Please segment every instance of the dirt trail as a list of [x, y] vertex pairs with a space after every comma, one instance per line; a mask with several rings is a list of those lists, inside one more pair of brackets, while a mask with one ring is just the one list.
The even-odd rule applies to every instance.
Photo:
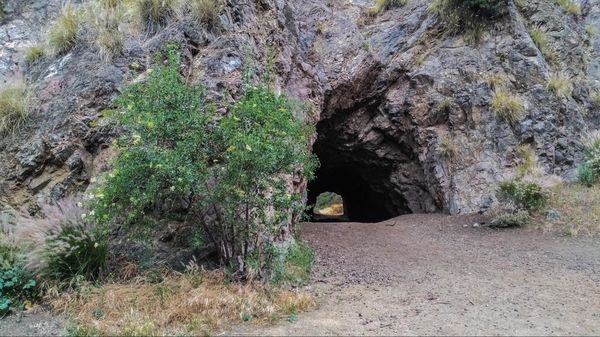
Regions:
[[256, 329], [248, 325], [239, 327], [234, 333], [265, 335], [526, 335], [600, 335], [600, 242], [594, 239], [557, 237], [530, 230], [496, 230], [485, 227], [472, 227], [478, 220], [475, 216], [409, 215], [376, 224], [346, 223], [309, 223], [304, 226], [303, 235], [316, 249], [318, 258], [313, 281], [309, 287], [320, 303], [315, 311], [299, 315], [299, 321]]

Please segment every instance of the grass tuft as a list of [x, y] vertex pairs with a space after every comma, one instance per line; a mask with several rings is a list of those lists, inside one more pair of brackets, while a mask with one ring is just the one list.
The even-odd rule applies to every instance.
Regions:
[[25, 60], [26, 60], [28, 64], [32, 64], [36, 62], [38, 60], [44, 57], [46, 53], [46, 51], [43, 46], [36, 45], [29, 47], [25, 52]]
[[445, 136], [441, 138], [440, 143], [438, 149], [440, 155], [445, 158], [448, 159], [454, 158], [457, 154], [458, 152], [458, 148], [456, 144], [453, 140], [453, 139], [447, 136]]
[[571, 0], [556, 0], [556, 1], [563, 9], [563, 10], [569, 14], [574, 15], [581, 15], [581, 10], [578, 4]]
[[495, 115], [505, 121], [512, 125], [518, 122], [522, 118], [525, 108], [523, 103], [521, 99], [517, 96], [504, 89], [501, 89], [496, 91], [492, 97], [491, 102], [491, 107]]
[[26, 86], [21, 84], [9, 86], [0, 89], [0, 134], [13, 132], [27, 120], [29, 112], [29, 95]]
[[48, 43], [55, 54], [62, 54], [71, 50], [77, 44], [77, 38], [80, 22], [80, 15], [72, 6], [66, 5], [62, 10], [55, 22], [49, 27]]
[[373, 8], [371, 8], [370, 13], [371, 15], [375, 15], [380, 14], [390, 9], [399, 7], [407, 5], [409, 2], [409, 0], [378, 0]]
[[149, 33], [155, 34], [168, 23], [171, 19], [175, 17], [180, 4], [180, 0], [129, 0], [127, 3], [130, 8], [134, 18], [142, 28], [144, 30]]
[[205, 25], [209, 28], [214, 28], [219, 22], [219, 15], [221, 10], [221, 6], [217, 0], [191, 0], [190, 5], [190, 10], [192, 18], [197, 22]]
[[543, 55], [547, 60], [547, 61], [551, 63], [555, 63], [558, 57], [555, 51], [551, 46], [548, 38], [546, 30], [541, 27], [537, 27], [530, 32], [530, 36], [534, 43], [538, 48]]
[[573, 87], [570, 79], [567, 75], [563, 74], [553, 74], [548, 78], [547, 88], [553, 92], [556, 95], [560, 97], [570, 97], [573, 91]]

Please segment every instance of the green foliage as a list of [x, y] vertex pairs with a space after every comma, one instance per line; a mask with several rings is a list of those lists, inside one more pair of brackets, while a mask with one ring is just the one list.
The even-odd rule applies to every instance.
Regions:
[[306, 112], [304, 107], [263, 87], [248, 87], [244, 96], [232, 106], [226, 116], [217, 118], [212, 107], [204, 102], [202, 88], [187, 85], [178, 71], [180, 59], [179, 53], [171, 48], [168, 54], [168, 65], [157, 65], [146, 82], [129, 85], [117, 102], [119, 109], [116, 117], [129, 133], [120, 141], [121, 151], [114, 163], [114, 169], [97, 192], [93, 206], [96, 220], [104, 224], [119, 223], [126, 229], [137, 231], [170, 218], [189, 219], [206, 240], [218, 247], [223, 265], [234, 265], [238, 272], [246, 273], [246, 265], [238, 263], [248, 259], [252, 251], [268, 245], [264, 240], [280, 233], [282, 227], [290, 223], [294, 214], [301, 214], [304, 208], [301, 196], [293, 192], [288, 184], [291, 175], [312, 176], [316, 161], [308, 147], [309, 139], [315, 128], [299, 120]]
[[25, 302], [33, 299], [37, 296], [36, 282], [19, 260], [14, 249], [5, 239], [4, 234], [0, 233], [0, 315], [11, 313], [19, 313], [23, 311]]
[[269, 260], [271, 264], [270, 268], [272, 272], [272, 281], [274, 284], [299, 285], [308, 281], [310, 277], [310, 273], [314, 262], [314, 253], [311, 247], [306, 243], [302, 241], [296, 241], [286, 249], [273, 247], [269, 248]]
[[371, 14], [374, 15], [382, 13], [387, 10], [407, 5], [408, 4], [410, 0], [377, 0], [377, 1], [375, 5], [370, 11]]
[[495, 91], [491, 101], [491, 107], [496, 116], [507, 122], [512, 125], [520, 121], [524, 111], [524, 105], [521, 99], [517, 96], [504, 89], [500, 89]]
[[599, 179], [598, 173], [594, 171], [591, 166], [586, 163], [584, 163], [578, 167], [578, 173], [577, 171], [578, 180], [580, 183], [586, 186], [591, 187], [597, 183]]
[[7, 132], [13, 132], [27, 120], [29, 113], [29, 97], [27, 89], [25, 85], [13, 85], [0, 88], [0, 135]]
[[222, 8], [218, 0], [190, 0], [190, 12], [194, 20], [205, 25], [209, 28], [213, 28], [218, 24], [219, 20], [219, 15]]
[[499, 190], [498, 190], [500, 199], [504, 199], [510, 201], [519, 209], [530, 211], [537, 211], [543, 209], [547, 205], [549, 198], [549, 194], [538, 184], [534, 182], [530, 182], [519, 179], [514, 179], [512, 180], [505, 181], [499, 184]]
[[327, 207], [333, 204], [336, 204], [343, 203], [342, 197], [339, 195], [335, 193], [331, 192], [325, 192], [320, 194], [317, 198], [317, 199], [316, 203], [314, 207], [315, 210], [319, 210]]
[[92, 337], [101, 336], [103, 335], [100, 330], [96, 328], [91, 326], [79, 325], [71, 325], [67, 326], [66, 331], [68, 337]]
[[45, 49], [41, 46], [37, 45], [36, 45], [29, 47], [25, 52], [25, 59], [27, 63], [32, 64], [39, 59], [44, 57], [46, 53]]
[[97, 240], [94, 235], [90, 233], [86, 227], [82, 225], [77, 225], [73, 226], [66, 226], [59, 232], [54, 235], [49, 236], [46, 241], [45, 254], [46, 265], [41, 274], [47, 279], [62, 282], [69, 281], [76, 277], [82, 277], [87, 280], [93, 280], [97, 279], [105, 264], [107, 252], [107, 244], [101, 240]]
[[495, 217], [491, 224], [494, 227], [502, 228], [519, 227], [525, 227], [531, 223], [531, 217], [528, 211], [522, 210], [514, 212], [505, 212], [500, 214]]
[[594, 134], [587, 137], [584, 141], [585, 150], [584, 153], [584, 163], [579, 167], [578, 174], [579, 181], [583, 184], [590, 186], [596, 184], [600, 179], [600, 134]]
[[68, 52], [77, 44], [77, 36], [80, 24], [80, 15], [71, 5], [66, 5], [62, 10], [54, 23], [49, 28], [48, 42], [55, 54], [62, 54]]

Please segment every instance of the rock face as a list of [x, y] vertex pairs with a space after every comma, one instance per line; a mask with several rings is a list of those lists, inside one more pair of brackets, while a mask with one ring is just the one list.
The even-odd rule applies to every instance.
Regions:
[[[133, 32], [128, 33], [124, 52], [111, 63], [102, 62], [93, 41], [94, 30], [85, 26], [77, 47], [66, 55], [46, 57], [29, 65], [22, 61], [23, 50], [42, 35], [44, 20], [56, 16], [59, 1], [29, 0], [16, 10], [16, 1], [7, 3], [0, 34], [0, 77], [10, 82], [14, 77], [25, 77], [36, 95], [30, 121], [25, 129], [0, 139], [0, 201], [14, 205], [30, 203], [85, 190], [93, 176], [104, 169], [111, 152], [110, 144], [119, 131], [102, 124], [102, 112], [111, 107], [123, 84], [144, 75], [153, 53], [172, 41], [182, 44], [186, 63], [182, 70], [192, 81], [202, 81], [216, 102], [231, 102], [240, 92], [245, 60], [254, 59], [253, 74], [257, 80], [265, 72], [263, 66], [273, 61], [276, 88], [315, 105], [314, 121], [318, 129], [314, 149], [321, 161], [317, 179], [309, 185], [309, 204], [320, 192], [331, 191], [342, 194], [351, 219], [373, 221], [410, 212], [448, 212], [453, 214], [483, 211], [493, 206], [496, 182], [512, 175], [518, 162], [517, 145], [531, 144], [544, 171], [571, 180], [582, 155], [581, 134], [600, 126], [600, 110], [594, 98], [600, 88], [600, 39], [586, 27], [600, 27], [600, 4], [596, 1], [580, 1], [582, 16], [567, 15], [553, 0], [508, 1], [509, 14], [491, 25], [480, 44], [469, 43], [465, 35], [446, 34], [443, 22], [428, 9], [429, 1], [412, 0], [409, 4], [369, 18], [366, 13], [372, 1], [344, 1], [228, 0], [216, 27], [206, 28], [185, 17], [175, 19], [153, 37]], [[523, 100], [526, 112], [519, 122], [512, 125], [495, 116], [489, 104], [499, 86]], [[557, 72], [569, 77], [574, 89], [571, 96], [561, 97], [547, 88], [548, 78]], [[543, 29], [557, 59], [553, 61], [536, 46], [529, 33], [534, 29]], [[450, 157], [441, 149], [449, 144], [456, 149]]]

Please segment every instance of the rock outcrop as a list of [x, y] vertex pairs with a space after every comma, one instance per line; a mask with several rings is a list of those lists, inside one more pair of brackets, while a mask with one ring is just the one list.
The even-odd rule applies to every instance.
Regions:
[[[322, 163], [318, 179], [308, 187], [313, 191], [333, 190], [343, 194], [359, 218], [368, 218], [360, 205], [367, 205], [384, 217], [413, 212], [448, 212], [453, 214], [484, 211], [493, 206], [496, 183], [512, 175], [518, 162], [517, 145], [531, 144], [544, 171], [571, 180], [582, 155], [581, 134], [600, 125], [600, 110], [595, 98], [600, 87], [600, 39], [586, 27], [600, 27], [600, 3], [590, 0], [579, 1], [582, 15], [568, 15], [553, 0], [508, 1], [509, 14], [490, 25], [480, 43], [469, 42], [464, 34], [448, 34], [437, 15], [428, 10], [429, 1], [417, 0], [372, 18], [366, 14], [371, 1], [342, 1], [228, 0], [216, 27], [204, 27], [184, 16], [173, 21], [152, 37], [129, 31], [123, 53], [110, 63], [102, 61], [93, 40], [93, 28], [84, 26], [77, 47], [65, 55], [49, 56], [28, 65], [23, 60], [23, 49], [43, 38], [44, 19], [56, 16], [59, 0], [8, 1], [1, 27], [0, 77], [9, 82], [20, 75], [27, 80], [35, 96], [30, 121], [22, 131], [0, 138], [0, 200], [11, 205], [31, 204], [85, 190], [93, 176], [104, 169], [111, 152], [110, 144], [119, 131], [102, 122], [103, 110], [110, 109], [123, 84], [144, 75], [153, 53], [172, 41], [182, 45], [186, 59], [183, 71], [191, 81], [202, 81], [215, 101], [229, 102], [239, 95], [245, 59], [254, 59], [253, 74], [258, 80], [264, 72], [264, 66], [273, 60], [277, 88], [316, 106], [313, 118], [318, 130], [314, 147]], [[526, 111], [519, 122], [512, 125], [495, 116], [489, 104], [498, 84], [522, 100]], [[571, 78], [573, 95], [561, 97], [548, 89], [548, 78], [557, 72]], [[557, 60], [550, 60], [529, 36], [533, 29], [544, 30]], [[456, 149], [452, 156], [444, 155], [440, 149], [446, 142]]]

